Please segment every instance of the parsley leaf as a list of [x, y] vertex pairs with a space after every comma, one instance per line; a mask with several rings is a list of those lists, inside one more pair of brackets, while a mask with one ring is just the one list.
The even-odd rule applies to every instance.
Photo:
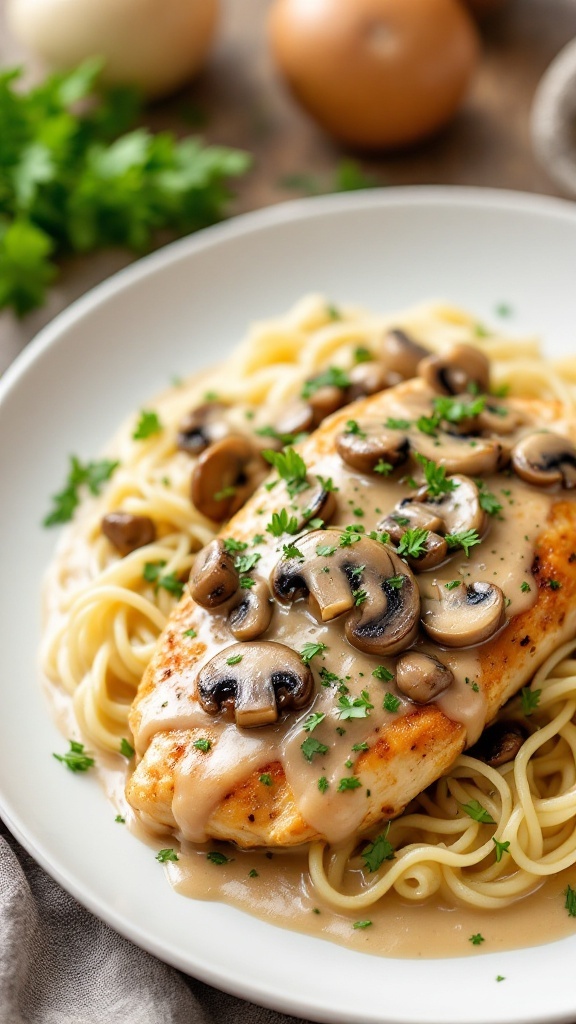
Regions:
[[95, 759], [84, 753], [84, 745], [76, 741], [69, 740], [70, 750], [63, 755], [54, 753], [53, 757], [60, 762], [66, 765], [67, 768], [73, 772], [87, 772], [95, 763]]
[[371, 873], [377, 871], [385, 860], [391, 860], [395, 859], [395, 853], [392, 845], [387, 838], [390, 827], [390, 823], [388, 823], [385, 832], [379, 835], [363, 849], [361, 856], [367, 869]]
[[307, 761], [311, 762], [315, 754], [324, 754], [328, 752], [329, 747], [315, 739], [314, 737], [308, 736], [305, 741], [301, 744], [301, 748], [303, 755]]
[[290, 516], [284, 507], [279, 513], [273, 512], [271, 522], [266, 526], [266, 531], [276, 537], [279, 537], [286, 533], [293, 535], [299, 532], [298, 521], [295, 516]]
[[401, 700], [390, 692], [386, 692], [383, 702], [383, 708], [387, 711], [393, 713], [397, 712], [401, 704]]
[[193, 747], [198, 750], [204, 753], [208, 753], [212, 746], [212, 742], [208, 738], [202, 737], [193, 742]]
[[389, 669], [384, 666], [380, 665], [371, 674], [376, 678], [382, 681], [391, 681], [394, 677], [393, 673]]
[[484, 937], [479, 933], [477, 933], [470, 936], [469, 940], [473, 945], [477, 946], [485, 941]]
[[52, 498], [54, 509], [43, 519], [43, 526], [49, 527], [61, 524], [69, 521], [80, 501], [79, 489], [85, 485], [92, 495], [96, 496], [100, 493], [102, 485], [108, 480], [119, 465], [119, 461], [103, 460], [84, 464], [75, 456], [71, 456], [68, 476], [63, 489]]
[[372, 710], [374, 705], [370, 701], [369, 693], [363, 689], [361, 696], [353, 699], [345, 695], [341, 695], [338, 700], [338, 707], [337, 714], [340, 720], [364, 718], [368, 717], [370, 710]]
[[436, 463], [417, 452], [414, 453], [416, 459], [423, 468], [429, 496], [436, 497], [446, 493], [452, 492], [457, 488], [458, 484], [451, 479], [446, 477], [446, 468]]
[[572, 888], [570, 884], [568, 884], [565, 893], [565, 908], [568, 912], [569, 916], [576, 917], [576, 888]]
[[349, 776], [340, 779], [337, 789], [337, 792], [342, 792], [356, 789], [362, 786], [362, 782], [358, 777], [354, 776]]
[[327, 649], [327, 645], [322, 643], [306, 642], [304, 645], [300, 653], [301, 659], [304, 664], [309, 664], [312, 659]]
[[179, 859], [178, 854], [171, 848], [166, 848], [159, 851], [156, 856], [156, 860], [161, 863], [165, 863], [169, 861], [178, 861]]
[[129, 759], [134, 756], [135, 751], [132, 745], [123, 737], [120, 742], [120, 753], [125, 757]]
[[232, 537], [224, 539], [223, 544], [225, 551], [229, 553], [237, 553], [245, 550], [248, 546], [247, 542], [239, 541]]
[[218, 851], [211, 851], [206, 854], [206, 859], [212, 863], [219, 866], [229, 862], [231, 858]]
[[182, 596], [184, 589], [184, 583], [178, 579], [175, 572], [165, 574], [161, 574], [161, 570], [166, 564], [163, 560], [156, 562], [146, 562], [143, 571], [143, 577], [146, 581], [155, 583], [155, 588], [156, 592], [160, 588], [164, 589], [178, 598]]
[[373, 922], [367, 918], [362, 920], [358, 920], [353, 923], [353, 928], [356, 930], [363, 930], [371, 926]]
[[495, 821], [489, 813], [477, 800], [473, 799], [466, 804], [461, 805], [462, 809], [473, 819], [479, 822], [489, 824], [495, 824]]
[[521, 698], [522, 710], [525, 716], [530, 716], [539, 704], [542, 691], [541, 689], [532, 691], [530, 687], [523, 687], [521, 691]]
[[148, 410], [141, 410], [138, 422], [132, 436], [134, 440], [143, 440], [162, 432], [164, 428], [156, 412]]
[[267, 449], [262, 452], [263, 457], [276, 469], [279, 475], [286, 483], [288, 491], [291, 497], [309, 487], [307, 479], [307, 469], [304, 460], [293, 448], [287, 448], [283, 453]]
[[325, 713], [316, 712], [310, 714], [306, 720], [302, 725], [302, 727], [305, 731], [312, 732], [326, 717]]
[[467, 558], [469, 555], [470, 548], [481, 543], [481, 539], [475, 529], [470, 529], [457, 533], [444, 535], [449, 548], [461, 547], [464, 551]]
[[349, 387], [351, 382], [348, 374], [342, 369], [335, 366], [331, 366], [325, 371], [317, 375], [305, 383], [301, 391], [301, 398], [308, 399], [323, 387], [337, 387], [343, 390]]
[[410, 528], [405, 530], [400, 540], [397, 548], [398, 554], [416, 558], [425, 552], [430, 531], [422, 528]]
[[493, 837], [493, 841], [495, 845], [495, 852], [496, 862], [500, 862], [504, 853], [509, 852], [510, 841], [505, 841], [503, 842], [499, 841]]
[[239, 573], [245, 573], [251, 571], [261, 559], [261, 553], [256, 552], [246, 555], [239, 554], [236, 558], [234, 564]]

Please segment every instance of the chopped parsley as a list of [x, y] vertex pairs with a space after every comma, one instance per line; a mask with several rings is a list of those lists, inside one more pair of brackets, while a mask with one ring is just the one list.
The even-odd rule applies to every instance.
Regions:
[[321, 793], [325, 793], [329, 787], [329, 783], [326, 777], [323, 776], [318, 779], [318, 788]]
[[256, 585], [256, 581], [252, 578], [248, 576], [242, 576], [240, 579], [240, 589], [250, 589]]
[[468, 529], [468, 530], [453, 534], [446, 534], [445, 539], [449, 548], [461, 547], [464, 551], [467, 558], [471, 548], [481, 543], [481, 539], [475, 529]]
[[248, 876], [250, 878], [255, 878], [259, 877], [259, 873], [255, 870], [257, 869], [252, 868], [249, 873]]
[[125, 817], [120, 814], [117, 814], [114, 820], [116, 823], [120, 823], [124, 824], [126, 821]]
[[236, 656], [231, 656], [226, 659], [226, 664], [232, 666], [240, 663], [243, 659], [243, 655], [234, 655]]
[[526, 717], [530, 716], [539, 704], [542, 691], [540, 689], [532, 691], [530, 687], [523, 687], [520, 694], [521, 698], [522, 710]]
[[352, 595], [354, 599], [355, 606], [359, 606], [363, 604], [368, 598], [368, 594], [365, 590], [359, 589], [352, 591]]
[[452, 590], [461, 585], [462, 580], [453, 580], [444, 584], [445, 588], [448, 590]]
[[372, 673], [372, 675], [379, 680], [384, 681], [391, 681], [394, 677], [393, 673], [389, 669], [384, 666], [380, 665]]
[[71, 520], [74, 512], [80, 501], [79, 489], [85, 485], [93, 496], [98, 496], [104, 482], [108, 481], [119, 464], [119, 461], [103, 460], [84, 464], [75, 456], [71, 456], [68, 474], [64, 488], [52, 498], [53, 507], [43, 520], [42, 526], [50, 527], [65, 523]]
[[369, 747], [368, 743], [364, 741], [360, 743], [354, 744], [352, 747], [352, 751], [356, 752], [360, 752], [367, 751]]
[[572, 917], [576, 917], [576, 889], [572, 888], [570, 884], [568, 884], [565, 893], [565, 908], [568, 912], [568, 915]]
[[390, 823], [388, 823], [385, 831], [378, 836], [364, 848], [361, 855], [367, 870], [372, 873], [378, 870], [385, 860], [391, 860], [395, 859], [395, 853], [392, 845], [387, 838], [390, 828]]
[[397, 419], [390, 417], [385, 421], [384, 426], [388, 429], [396, 429], [403, 430], [408, 429], [411, 425], [411, 421], [404, 419]]
[[260, 553], [254, 552], [247, 555], [238, 555], [234, 564], [239, 573], [246, 573], [250, 571], [255, 567], [262, 557]]
[[129, 759], [133, 757], [135, 753], [133, 746], [123, 737], [120, 742], [120, 754]]
[[313, 396], [320, 388], [332, 386], [343, 390], [349, 387], [351, 382], [348, 374], [342, 369], [335, 366], [331, 366], [325, 371], [305, 383], [301, 391], [301, 398], [308, 399]]
[[550, 579], [549, 584], [550, 589], [555, 590], [559, 590], [561, 587], [561, 582], [555, 579]]
[[394, 468], [392, 464], [388, 463], [381, 459], [380, 458], [374, 467], [373, 466], [373, 471], [378, 474], [384, 476], [388, 476], [392, 472]]
[[312, 732], [326, 717], [325, 713], [314, 712], [310, 714], [306, 720], [302, 725], [302, 727], [305, 731]]
[[346, 422], [345, 433], [358, 436], [362, 438], [366, 438], [366, 432], [362, 430], [360, 426], [356, 420], [351, 419]]
[[289, 447], [283, 452], [278, 452], [271, 450], [266, 450], [262, 452], [263, 457], [276, 469], [279, 475], [286, 483], [288, 492], [291, 497], [309, 487], [307, 479], [307, 469], [304, 460], [293, 448]]
[[493, 837], [493, 841], [495, 845], [495, 854], [496, 862], [500, 862], [502, 858], [503, 854], [509, 852], [510, 841], [505, 841], [503, 842], [499, 841]]
[[230, 858], [218, 851], [209, 851], [206, 856], [207, 860], [214, 864], [219, 866], [229, 862]]
[[361, 780], [355, 776], [349, 776], [340, 779], [337, 789], [337, 792], [342, 792], [359, 788], [362, 786]]
[[312, 659], [326, 650], [328, 646], [323, 643], [306, 642], [300, 652], [301, 659], [304, 664], [309, 664]]
[[203, 737], [194, 741], [193, 746], [196, 749], [204, 753], [208, 753], [212, 747], [212, 743], [210, 739]]
[[305, 556], [296, 545], [292, 544], [287, 544], [283, 546], [283, 556], [286, 558], [296, 558], [300, 560], [304, 560]]
[[394, 576], [387, 578], [384, 582], [387, 586], [393, 589], [399, 589], [403, 586], [406, 576], [399, 574]]
[[439, 396], [434, 399], [434, 410], [439, 419], [452, 424], [457, 424], [462, 422], [467, 419], [476, 417], [485, 409], [486, 399], [484, 395], [467, 400], [457, 397]]
[[266, 786], [270, 788], [273, 784], [272, 776], [268, 773], [264, 773], [259, 776], [259, 782]]
[[458, 485], [451, 479], [446, 477], [446, 467], [439, 465], [416, 451], [415, 457], [422, 467], [424, 471], [429, 496], [434, 497], [453, 492]]
[[183, 636], [185, 636], [192, 639], [197, 637], [197, 632], [195, 629], [191, 628], [183, 632]]
[[245, 550], [248, 546], [247, 542], [239, 541], [232, 537], [224, 539], [223, 544], [225, 551], [229, 553], [237, 553]]
[[321, 557], [329, 557], [333, 555], [336, 550], [336, 546], [326, 545], [317, 545], [316, 550], [316, 554]]
[[266, 531], [276, 537], [279, 537], [286, 533], [293, 535], [299, 532], [299, 525], [296, 517], [290, 515], [284, 507], [279, 513], [273, 512], [271, 522], [266, 526]]
[[397, 548], [398, 554], [414, 558], [417, 558], [425, 552], [430, 531], [419, 527], [406, 529], [400, 540]]
[[338, 700], [338, 707], [337, 714], [340, 720], [366, 718], [374, 706], [370, 701], [369, 693], [364, 689], [359, 697], [352, 699], [345, 695], [341, 695]]
[[531, 588], [527, 581], [523, 581], [520, 588], [523, 593], [531, 592]]
[[95, 760], [84, 752], [84, 745], [76, 741], [69, 740], [70, 750], [63, 755], [53, 753], [54, 758], [65, 765], [71, 772], [86, 772], [95, 764]]
[[372, 926], [372, 921], [367, 919], [362, 920], [358, 920], [353, 923], [353, 929], [358, 930], [363, 930], [371, 926]]
[[357, 346], [354, 352], [354, 360], [355, 364], [358, 364], [366, 362], [372, 361], [374, 357], [371, 351], [367, 348], [363, 346]]
[[479, 490], [479, 500], [480, 506], [489, 516], [497, 515], [502, 509], [502, 504], [498, 502], [497, 498], [491, 491], [487, 490], [483, 481], [478, 479], [476, 482]]
[[393, 713], [397, 712], [401, 704], [401, 700], [390, 692], [386, 692], [383, 702], [383, 708], [387, 711]]
[[132, 435], [133, 440], [144, 440], [156, 434], [161, 433], [164, 428], [156, 412], [152, 410], [141, 410], [136, 427]]
[[184, 583], [178, 579], [175, 572], [164, 574], [160, 572], [165, 565], [165, 561], [158, 561], [156, 562], [146, 562], [143, 571], [143, 578], [148, 582], [154, 583], [156, 592], [161, 588], [179, 598], [182, 596], [184, 589]]
[[232, 485], [225, 487], [218, 491], [213, 494], [214, 501], [222, 501], [228, 498], [233, 497], [236, 493], [236, 487]]
[[461, 804], [462, 808], [469, 817], [478, 822], [488, 824], [497, 824], [489, 813], [477, 800], [473, 799], [466, 804]]
[[165, 863], [171, 861], [178, 861], [179, 859], [178, 855], [173, 848], [166, 848], [160, 850], [157, 854], [155, 859], [161, 863]]
[[470, 936], [469, 940], [474, 946], [478, 946], [485, 941], [484, 937], [479, 933], [477, 933]]
[[305, 741], [301, 744], [301, 748], [304, 758], [310, 763], [316, 754], [322, 755], [327, 753], [329, 749], [328, 746], [320, 742], [311, 736], [308, 736]]
[[308, 436], [307, 432], [301, 432], [296, 434], [292, 433], [282, 433], [278, 431], [273, 427], [269, 425], [261, 428], [255, 431], [258, 436], [269, 437], [279, 441], [284, 446], [294, 445]]

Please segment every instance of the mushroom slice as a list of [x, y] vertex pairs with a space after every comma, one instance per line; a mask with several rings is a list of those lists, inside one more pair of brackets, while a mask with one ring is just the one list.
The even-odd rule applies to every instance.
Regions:
[[469, 756], [475, 757], [493, 767], [498, 767], [515, 759], [518, 752], [528, 736], [528, 732], [519, 722], [502, 720], [488, 727], [482, 734], [479, 740], [468, 752]]
[[273, 609], [268, 583], [262, 577], [254, 575], [254, 585], [249, 588], [239, 588], [232, 602], [228, 618], [228, 625], [235, 638], [240, 641], [250, 641], [256, 639], [265, 632], [271, 621]]
[[434, 582], [433, 586], [437, 593], [437, 597], [422, 597], [422, 625], [431, 638], [446, 647], [466, 647], [480, 643], [492, 636], [505, 621], [505, 601], [503, 591], [493, 583], [477, 582], [468, 585], [461, 583], [449, 591], [442, 582]]
[[467, 476], [455, 474], [450, 477], [451, 481], [455, 485], [454, 489], [437, 499], [430, 498], [426, 489], [422, 489], [416, 496], [414, 504], [422, 502], [425, 509], [430, 513], [434, 513], [442, 520], [443, 526], [440, 532], [447, 534], [454, 534], [470, 530], [475, 530], [481, 538], [486, 531], [488, 520], [486, 514], [480, 505], [480, 492], [475, 482]]
[[381, 350], [384, 363], [386, 368], [389, 372], [397, 374], [400, 380], [409, 379], [417, 375], [419, 363], [430, 355], [430, 351], [419, 344], [401, 329], [396, 328], [389, 331], [384, 337]]
[[336, 436], [336, 447], [341, 457], [347, 464], [360, 471], [366, 473], [372, 472], [381, 460], [395, 467], [404, 463], [408, 457], [410, 446], [408, 437], [401, 432], [377, 424], [364, 424], [356, 431], [346, 431]]
[[315, 426], [313, 410], [310, 405], [302, 400], [297, 399], [286, 407], [284, 411], [275, 425], [275, 429], [279, 434], [294, 435], [311, 431]]
[[198, 553], [191, 571], [189, 581], [190, 594], [195, 602], [204, 608], [211, 609], [220, 606], [236, 594], [239, 589], [239, 574], [234, 564], [234, 558], [225, 548], [222, 539], [215, 538]]
[[336, 512], [336, 498], [333, 491], [328, 491], [316, 476], [309, 476], [309, 488], [299, 492], [292, 498], [289, 509], [290, 515], [294, 514], [298, 522], [297, 532], [301, 531], [311, 519], [321, 518], [327, 524]]
[[489, 401], [483, 410], [478, 414], [477, 421], [479, 430], [485, 433], [508, 436], [512, 434], [527, 422], [527, 418], [524, 413], [493, 401]]
[[566, 489], [573, 489], [576, 485], [576, 447], [569, 439], [553, 432], [540, 431], [529, 434], [514, 447], [512, 453], [512, 465], [516, 473], [524, 480], [536, 486], [544, 487], [559, 483]]
[[350, 386], [348, 387], [346, 396], [347, 404], [362, 397], [373, 395], [391, 386], [395, 383], [394, 377], [387, 373], [386, 369], [380, 363], [371, 360], [354, 366], [349, 372]]
[[336, 411], [347, 403], [346, 389], [335, 385], [326, 384], [313, 391], [308, 398], [308, 402], [312, 410], [314, 419], [314, 425], [316, 426], [320, 424], [324, 418]]
[[195, 455], [199, 454], [212, 444], [226, 436], [230, 433], [230, 428], [224, 418], [224, 414], [228, 407], [224, 402], [208, 402], [197, 407], [187, 414], [178, 427], [177, 442], [178, 449]]
[[419, 529], [427, 531], [424, 550], [419, 556], [403, 555], [415, 571], [424, 571], [440, 564], [448, 556], [448, 546], [441, 534], [445, 533], [443, 521], [433, 512], [424, 505], [408, 499], [398, 505], [393, 513], [387, 516], [378, 523], [378, 529], [388, 533], [394, 544], [399, 545], [407, 529]]
[[123, 557], [137, 549], [153, 542], [156, 538], [156, 527], [151, 517], [122, 512], [114, 512], [106, 515], [102, 518], [101, 525], [102, 532], [119, 552]]
[[500, 439], [476, 437], [472, 439], [465, 437], [455, 436], [439, 430], [436, 439], [421, 433], [412, 438], [413, 457], [415, 452], [445, 467], [449, 474], [461, 473], [473, 476], [479, 476], [497, 471], [508, 463], [510, 456], [510, 447]]
[[237, 435], [231, 435], [213, 444], [202, 453], [193, 471], [191, 485], [191, 494], [192, 502], [201, 514], [217, 522], [223, 522], [240, 509], [267, 474], [268, 468], [259, 453], [247, 438]]
[[272, 591], [280, 602], [289, 603], [300, 597], [308, 597], [312, 611], [323, 622], [331, 620], [346, 612], [350, 613], [344, 625], [348, 641], [360, 650], [380, 656], [397, 653], [410, 645], [417, 635], [420, 604], [419, 592], [413, 575], [407, 566], [389, 547], [367, 537], [354, 544], [340, 546], [347, 536], [345, 531], [313, 531], [297, 543], [304, 558], [281, 558], [271, 576]]
[[202, 667], [197, 677], [197, 693], [200, 704], [208, 714], [215, 715], [222, 711], [229, 715], [234, 714], [236, 725], [245, 728], [267, 725], [276, 721], [281, 711], [289, 709], [299, 710], [308, 705], [314, 693], [314, 682], [312, 672], [295, 651], [280, 643], [261, 641], [235, 644], [221, 651]]
[[454, 679], [453, 671], [431, 655], [418, 651], [410, 651], [399, 658], [396, 668], [396, 684], [399, 691], [405, 696], [416, 703], [425, 704], [434, 699], [450, 686]]
[[418, 373], [429, 385], [432, 389], [442, 394], [456, 395], [465, 392], [469, 394], [474, 392], [487, 393], [490, 389], [490, 366], [488, 358], [477, 348], [464, 344], [457, 344], [442, 354], [432, 355], [422, 361], [418, 367]]

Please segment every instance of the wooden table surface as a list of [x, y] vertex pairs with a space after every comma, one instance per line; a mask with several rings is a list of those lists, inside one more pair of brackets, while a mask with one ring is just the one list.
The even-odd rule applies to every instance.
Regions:
[[[468, 100], [453, 123], [436, 139], [406, 153], [360, 159], [361, 167], [384, 185], [434, 183], [494, 186], [551, 194], [560, 194], [536, 163], [530, 149], [529, 116], [532, 98], [541, 75], [561, 47], [576, 35], [576, 0], [512, 0], [510, 7], [483, 27], [484, 51], [481, 67]], [[253, 210], [295, 196], [282, 182], [288, 175], [299, 174], [312, 175], [329, 188], [339, 162], [349, 154], [326, 138], [292, 101], [275, 74], [266, 45], [264, 23], [269, 0], [222, 0], [222, 16], [218, 40], [208, 67], [197, 81], [173, 99], [149, 108], [145, 121], [154, 129], [170, 127], [182, 134], [188, 131], [181, 111], [191, 104], [205, 114], [204, 136], [207, 141], [245, 148], [254, 154], [256, 164], [250, 174], [238, 184], [234, 212]], [[81, 293], [131, 260], [125, 252], [107, 252], [68, 260], [46, 306], [18, 322], [10, 313], [0, 314], [0, 373], [42, 326]], [[24, 55], [1, 23], [4, 0], [0, 0], [0, 66], [27, 63]]]

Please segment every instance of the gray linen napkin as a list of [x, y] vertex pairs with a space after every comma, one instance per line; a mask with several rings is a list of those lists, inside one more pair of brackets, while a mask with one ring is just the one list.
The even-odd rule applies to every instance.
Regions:
[[46, 874], [20, 846], [0, 820], [0, 1024], [238, 1024], [298, 1024], [294, 1018], [263, 1009], [223, 993], [177, 972], [123, 938], [87, 911]]

